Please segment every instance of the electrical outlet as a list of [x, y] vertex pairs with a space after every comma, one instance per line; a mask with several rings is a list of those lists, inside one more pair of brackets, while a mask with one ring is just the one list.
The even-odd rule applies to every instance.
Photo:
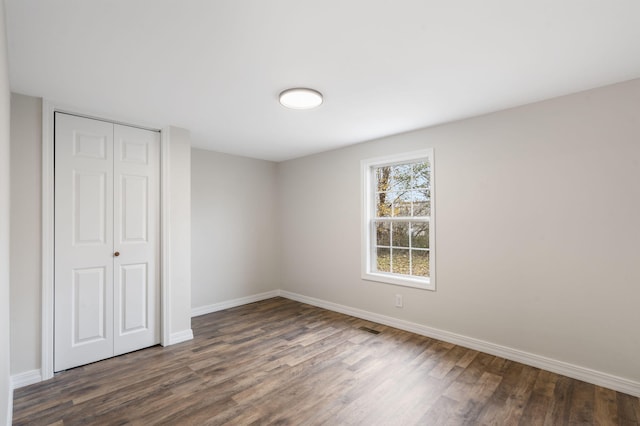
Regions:
[[403, 296], [400, 294], [396, 294], [395, 297], [395, 306], [398, 308], [402, 308], [403, 306]]

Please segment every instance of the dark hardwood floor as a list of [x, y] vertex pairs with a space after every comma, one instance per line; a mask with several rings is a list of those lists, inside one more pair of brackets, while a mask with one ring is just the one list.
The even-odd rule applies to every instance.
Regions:
[[476, 424], [489, 425], [640, 424], [640, 400], [634, 397], [465, 348], [281, 298], [265, 301], [193, 318], [194, 340], [166, 348], [154, 347], [60, 373], [51, 380], [15, 390], [14, 425], [152, 425], [156, 424], [181, 425], [255, 424], [328, 425], [441, 425]]

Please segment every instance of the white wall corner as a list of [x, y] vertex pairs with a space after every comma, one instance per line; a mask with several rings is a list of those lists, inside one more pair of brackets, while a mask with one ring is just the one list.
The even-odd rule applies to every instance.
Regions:
[[188, 330], [183, 330], [178, 332], [172, 333], [171, 332], [170, 340], [168, 344], [169, 345], [163, 344], [163, 346], [167, 346], [176, 344], [191, 340], [194, 338], [192, 329], [186, 329]]
[[383, 315], [338, 304], [331, 302], [286, 291], [280, 290], [279, 295], [286, 298], [311, 305], [385, 325], [472, 349], [548, 371], [638, 397], [640, 397], [640, 382], [635, 381], [531, 353], [462, 335]]
[[43, 379], [40, 368], [35, 370], [28, 371], [16, 374], [11, 376], [12, 389], [16, 389], [27, 386], [33, 384], [41, 382]]
[[42, 313], [41, 322], [41, 374], [43, 380], [53, 378], [53, 346], [54, 336], [53, 332], [54, 316], [53, 304], [54, 298], [53, 290], [54, 260], [54, 241], [53, 237], [54, 227], [54, 140], [54, 116], [55, 106], [53, 102], [43, 98], [42, 105], [42, 225], [42, 246], [41, 250], [42, 258], [42, 292], [41, 309]]
[[[165, 132], [163, 130], [163, 139], [168, 145], [164, 147], [169, 156], [167, 163], [168, 167], [168, 180], [164, 182], [168, 191], [168, 200], [163, 201], [163, 211], [166, 215], [162, 221], [168, 228], [164, 236], [169, 238], [162, 243], [168, 249], [163, 260], [164, 264], [167, 268], [164, 272], [165, 283], [169, 284], [162, 303], [169, 303], [165, 307], [170, 316], [166, 322], [165, 335], [167, 330], [171, 331], [169, 344], [173, 343], [176, 332], [181, 336], [183, 331], [173, 331], [191, 329], [191, 181], [191, 145], [190, 134], [188, 130], [170, 126], [166, 131], [167, 139], [164, 138]], [[163, 196], [166, 195], [163, 188]]]
[[280, 291], [278, 290], [271, 291], [253, 295], [230, 300], [213, 304], [192, 308], [191, 315], [193, 317], [204, 315], [215, 312], [227, 309], [252, 303], [276, 297], [280, 295]]

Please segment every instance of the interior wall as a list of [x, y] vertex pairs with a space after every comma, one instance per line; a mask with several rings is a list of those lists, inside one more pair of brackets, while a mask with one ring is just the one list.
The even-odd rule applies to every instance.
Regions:
[[12, 93], [11, 98], [11, 163], [20, 166], [11, 168], [11, 243], [10, 247], [11, 269], [11, 346], [12, 350], [11, 365], [12, 374], [22, 373], [39, 369], [41, 361], [41, 274], [42, 259], [41, 255], [42, 165], [42, 99]]
[[171, 338], [173, 344], [176, 340], [185, 340], [185, 335], [191, 335], [191, 234], [191, 139], [189, 130], [173, 127], [168, 128], [165, 134], [169, 139], [170, 143], [169, 150], [169, 179], [170, 205], [170, 224], [169, 247], [171, 259], [169, 267], [171, 283], [171, 334], [175, 336], [183, 336]]
[[277, 218], [276, 163], [197, 149], [192, 149], [192, 307], [197, 308], [235, 299], [254, 295], [279, 288], [279, 264]]
[[[292, 292], [436, 328], [638, 381], [640, 301], [640, 227], [637, 220], [640, 214], [640, 79], [568, 96], [281, 163], [278, 171], [281, 211], [283, 289]], [[435, 168], [437, 292], [361, 280], [360, 275], [360, 160], [419, 148], [434, 147]], [[394, 308], [394, 294], [404, 295], [404, 308]]]
[[11, 389], [10, 366], [10, 256], [9, 250], [10, 246], [10, 114], [10, 94], [8, 72], [6, 30], [4, 12], [4, 2], [0, 2], [0, 422], [11, 423], [13, 402]]

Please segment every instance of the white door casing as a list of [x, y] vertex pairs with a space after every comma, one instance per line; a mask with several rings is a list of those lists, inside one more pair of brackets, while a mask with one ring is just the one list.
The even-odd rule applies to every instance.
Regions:
[[54, 371], [58, 371], [145, 347], [158, 343], [159, 255], [159, 133], [71, 115], [55, 113], [55, 308]]

